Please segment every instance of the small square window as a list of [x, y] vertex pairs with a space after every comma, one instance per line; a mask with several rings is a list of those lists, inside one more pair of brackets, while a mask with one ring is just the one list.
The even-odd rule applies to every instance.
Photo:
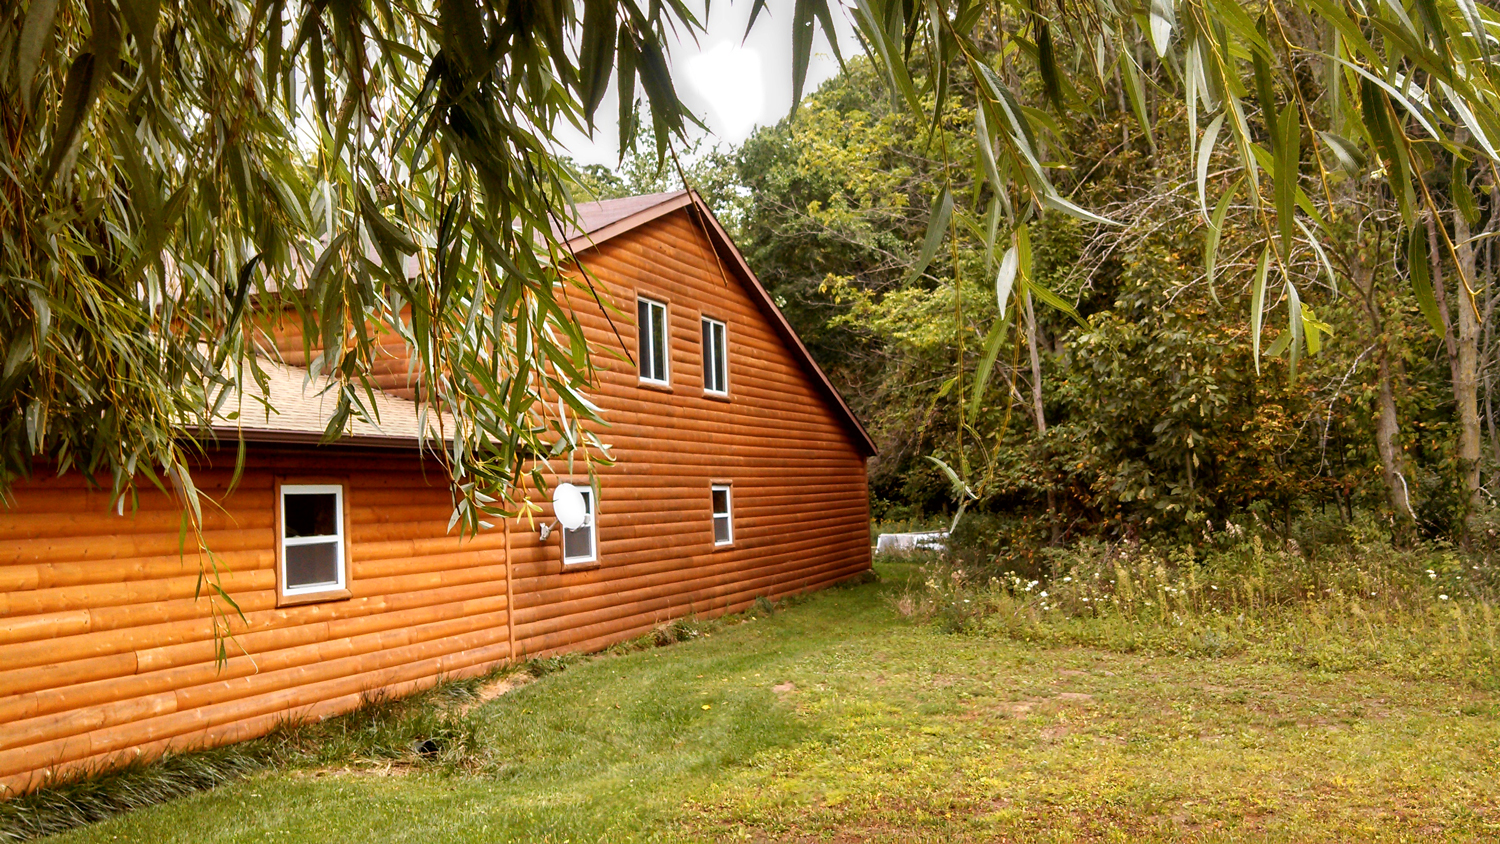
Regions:
[[721, 395], [728, 394], [727, 375], [727, 343], [724, 323], [708, 317], [702, 317], [702, 333], [704, 376], [704, 388], [706, 392]]
[[563, 529], [563, 564], [576, 564], [592, 562], [597, 559], [596, 546], [596, 526], [594, 500], [592, 488], [579, 489], [585, 504], [585, 517], [583, 523], [576, 529]]
[[638, 302], [638, 328], [640, 377], [642, 381], [664, 385], [669, 383], [669, 345], [666, 304], [642, 298]]
[[344, 524], [344, 490], [341, 484], [282, 484], [280, 488], [279, 578], [283, 597], [293, 597], [345, 590], [347, 581]]
[[731, 487], [726, 484], [717, 484], [711, 486], [713, 521], [714, 545], [731, 545], [733, 541], [732, 508], [732, 496]]

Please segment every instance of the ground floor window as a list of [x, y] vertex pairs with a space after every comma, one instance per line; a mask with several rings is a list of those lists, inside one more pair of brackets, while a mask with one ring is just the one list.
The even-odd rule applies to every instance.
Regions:
[[344, 488], [342, 484], [302, 484], [287, 483], [279, 485], [278, 518], [278, 572], [281, 595], [294, 598], [344, 592], [347, 585], [347, 558], [345, 528]]
[[733, 541], [732, 508], [732, 491], [730, 486], [726, 484], [715, 484], [711, 486], [713, 517], [713, 529], [715, 545], [731, 545]]

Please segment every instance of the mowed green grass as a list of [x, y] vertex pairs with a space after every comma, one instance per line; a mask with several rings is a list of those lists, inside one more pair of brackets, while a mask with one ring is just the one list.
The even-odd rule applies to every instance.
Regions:
[[1242, 658], [1196, 659], [1070, 648], [1045, 650], [1010, 640], [949, 635], [899, 617], [890, 604], [903, 569], [884, 566], [884, 582], [831, 590], [787, 609], [669, 647], [582, 661], [471, 710], [483, 742], [477, 759], [463, 769], [401, 769], [371, 762], [334, 770], [277, 771], [99, 823], [53, 840], [69, 842], [396, 842], [705, 840], [792, 841], [1493, 840], [1500, 836], [1500, 696], [1444, 683], [1399, 680], [1373, 672], [1323, 673]]

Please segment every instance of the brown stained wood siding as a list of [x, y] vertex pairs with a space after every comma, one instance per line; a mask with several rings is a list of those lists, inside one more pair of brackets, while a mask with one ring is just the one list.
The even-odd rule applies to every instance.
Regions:
[[[608, 241], [582, 258], [623, 314], [612, 328], [595, 302], [570, 292], [601, 377], [591, 394], [612, 424], [599, 430], [618, 461], [599, 470], [598, 564], [563, 569], [559, 533], [540, 543], [535, 523], [518, 520], [469, 540], [447, 534], [451, 503], [442, 470], [404, 451], [251, 447], [249, 465], [235, 493], [204, 512], [205, 538], [224, 570], [223, 584], [246, 615], [234, 621], [230, 660], [218, 666], [208, 602], [198, 597], [198, 555], [179, 553], [180, 511], [167, 496], [146, 491], [136, 512], [119, 516], [77, 476], [29, 481], [16, 489], [16, 506], [0, 511], [0, 792], [27, 790], [51, 772], [64, 776], [171, 749], [223, 743], [260, 735], [288, 717], [319, 718], [355, 707], [369, 693], [405, 694], [448, 676], [476, 673], [507, 659], [605, 647], [690, 613], [709, 616], [844, 580], [870, 567], [865, 459], [843, 418], [725, 260], [720, 262], [689, 212], [681, 209]], [[350, 523], [350, 600], [277, 607], [273, 484], [278, 476], [344, 476]], [[606, 352], [621, 343], [636, 355], [635, 299], [638, 294], [669, 303], [670, 390], [641, 387], [635, 366]], [[700, 322], [702, 314], [726, 323], [729, 397], [704, 395]], [[733, 545], [713, 544], [710, 484], [733, 484]], [[401, 346], [392, 344], [379, 383], [410, 397]], [[200, 468], [194, 479], [213, 496], [223, 494], [232, 467]], [[303, 362], [295, 326], [282, 325], [274, 335], [291, 363]]]
[[[62, 776], [165, 750], [217, 743], [258, 735], [288, 717], [318, 717], [357, 706], [363, 695], [406, 693], [446, 677], [479, 672], [511, 658], [503, 530], [466, 538], [446, 533], [452, 502], [441, 467], [421, 465], [414, 452], [252, 449], [238, 489], [223, 499], [233, 465], [200, 467], [194, 480], [223, 506], [205, 509], [205, 541], [224, 569], [223, 583], [246, 617], [232, 619], [231, 659], [218, 666], [209, 603], [197, 598], [199, 558], [190, 539], [187, 554], [179, 554], [180, 512], [171, 499], [151, 489], [142, 493], [139, 511], [118, 516], [108, 506], [106, 493], [88, 490], [78, 475], [30, 481], [17, 488], [14, 507], [0, 514], [0, 790], [25, 791], [49, 771]], [[349, 510], [349, 600], [276, 607], [273, 483], [277, 477], [342, 477]]]
[[[698, 222], [684, 209], [611, 239], [580, 257], [620, 312], [612, 327], [596, 303], [570, 290], [571, 302], [593, 349], [624, 346], [632, 358], [638, 353], [635, 300], [639, 296], [668, 303], [670, 390], [641, 386], [637, 366], [598, 350], [593, 357], [600, 379], [591, 395], [611, 424], [598, 433], [612, 445], [617, 464], [599, 469], [598, 567], [565, 571], [556, 539], [541, 545], [534, 531], [513, 523], [511, 540], [516, 651], [528, 655], [600, 647], [647, 632], [655, 625], [691, 613], [707, 616], [745, 608], [758, 596], [777, 597], [825, 586], [864, 571], [871, 565], [865, 459], [840, 416], [759, 307], [728, 259], [717, 257]], [[726, 324], [729, 398], [704, 394], [700, 317], [708, 316]], [[710, 485], [732, 483], [734, 543], [724, 548], [713, 543]]]

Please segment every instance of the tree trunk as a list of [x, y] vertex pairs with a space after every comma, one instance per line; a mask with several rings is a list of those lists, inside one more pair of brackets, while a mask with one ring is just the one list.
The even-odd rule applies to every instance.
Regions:
[[1478, 412], [1478, 352], [1479, 322], [1472, 293], [1477, 283], [1474, 245], [1469, 242], [1470, 227], [1462, 212], [1453, 211], [1455, 245], [1461, 286], [1457, 296], [1457, 346], [1453, 386], [1460, 424], [1459, 452], [1460, 468], [1467, 505], [1465, 516], [1466, 534], [1469, 518], [1477, 513], [1482, 503], [1480, 499], [1481, 424]]
[[[1032, 378], [1032, 407], [1040, 441], [1045, 439], [1047, 428], [1043, 400], [1038, 331], [1031, 296], [1027, 292], [1023, 297], [1026, 335]], [[1061, 527], [1059, 519], [1057, 493], [1055, 488], [1049, 479], [1046, 493], [1051, 535], [1051, 543], [1055, 546], [1061, 542]], [[1041, 448], [1045, 451], [1046, 445], [1044, 441]]]
[[1410, 501], [1410, 492], [1404, 476], [1404, 455], [1399, 444], [1399, 424], [1394, 397], [1392, 368], [1388, 350], [1382, 340], [1382, 346], [1378, 352], [1378, 392], [1376, 412], [1376, 442], [1382, 465], [1383, 477], [1388, 493], [1388, 499], [1397, 520], [1415, 519], [1415, 515]]
[[1342, 257], [1359, 298], [1360, 309], [1366, 317], [1371, 341], [1376, 348], [1377, 374], [1377, 392], [1375, 406], [1375, 438], [1390, 507], [1397, 524], [1404, 524], [1415, 518], [1405, 474], [1404, 454], [1399, 441], [1399, 417], [1394, 398], [1398, 358], [1395, 352], [1393, 339], [1387, 331], [1376, 295], [1374, 271], [1364, 259], [1358, 245], [1353, 245]]
[[1451, 312], [1446, 293], [1445, 266], [1443, 258], [1447, 253], [1446, 246], [1438, 235], [1434, 215], [1428, 213], [1425, 220], [1428, 243], [1428, 253], [1431, 279], [1434, 295], [1443, 325], [1443, 340], [1450, 368], [1451, 383], [1456, 384], [1458, 380], [1458, 357], [1457, 340], [1453, 330]]

